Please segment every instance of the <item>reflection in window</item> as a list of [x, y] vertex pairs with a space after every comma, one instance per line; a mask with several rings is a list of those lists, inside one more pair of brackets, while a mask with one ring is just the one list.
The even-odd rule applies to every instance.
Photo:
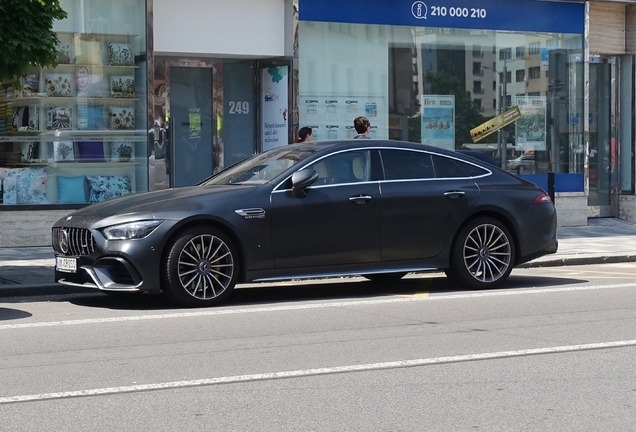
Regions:
[[[516, 105], [519, 99], [534, 94], [546, 99], [540, 101], [535, 116], [545, 116], [545, 121], [535, 122], [545, 128], [542, 140], [522, 144], [537, 152], [537, 172], [551, 171], [552, 139], [557, 138], [551, 131], [549, 81], [540, 70], [551, 68], [541, 57], [541, 47], [553, 40], [554, 48], [565, 51], [564, 73], [572, 75], [578, 66], [570, 61], [583, 50], [583, 35], [571, 34], [541, 33], [399, 26], [355, 25], [357, 34], [362, 36], [355, 45], [347, 37], [327, 31], [329, 23], [314, 23], [314, 27], [305, 27], [301, 20], [301, 43], [299, 51], [299, 81], [300, 101], [343, 98], [342, 107], [348, 99], [356, 101], [360, 111], [354, 114], [365, 115], [368, 100], [369, 112], [375, 116], [369, 119], [378, 137], [422, 143], [445, 148], [460, 148], [468, 146], [500, 148], [504, 140], [508, 143], [506, 155], [494, 155], [500, 160], [511, 160], [527, 149], [517, 145], [517, 131], [514, 124], [473, 143], [470, 131], [508, 108]], [[568, 112], [582, 112], [582, 96], [584, 87], [580, 80], [570, 79], [561, 96], [559, 124], [555, 130], [567, 135], [557, 137], [563, 144], [579, 142], [579, 136], [569, 140]], [[300, 106], [300, 123], [316, 125], [318, 134], [324, 138], [329, 126], [337, 125], [326, 120], [324, 105], [320, 105], [321, 109], [310, 118], [305, 107]], [[441, 114], [442, 119], [432, 119], [425, 101], [445, 99], [450, 101], [450, 109]], [[355, 117], [352, 111], [341, 112], [336, 130], [339, 139], [345, 139]], [[329, 82], [331, 64], [338, 64], [341, 75], [339, 95], [334, 95]], [[305, 78], [310, 74], [316, 77], [317, 87], [310, 89]], [[383, 29], [386, 41], [377, 37]], [[326, 52], [324, 46], [338, 48]], [[353, 76], [344, 74], [352, 70]], [[368, 40], [365, 34], [374, 36]], [[318, 124], [323, 117], [324, 124]]]
[[538, 54], [540, 51], [541, 43], [539, 42], [531, 42], [529, 45], [529, 54], [531, 55]]
[[525, 69], [521, 69], [516, 71], [516, 77], [515, 81], [518, 82], [523, 82], [525, 79]]
[[540, 72], [540, 68], [538, 67], [532, 67], [530, 68], [529, 69], [529, 78], [532, 79], [537, 79], [541, 77]]

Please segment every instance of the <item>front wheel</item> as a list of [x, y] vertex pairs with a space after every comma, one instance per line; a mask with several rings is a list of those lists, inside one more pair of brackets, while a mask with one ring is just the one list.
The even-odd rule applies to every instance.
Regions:
[[480, 217], [470, 222], [458, 232], [452, 247], [450, 259], [450, 269], [446, 271], [447, 276], [455, 281], [472, 289], [479, 289], [496, 287], [507, 279], [513, 267], [515, 257], [513, 239], [505, 225], [496, 219], [488, 217]]
[[168, 250], [163, 267], [162, 290], [174, 302], [187, 307], [199, 307], [219, 304], [229, 296], [233, 290], [238, 277], [238, 258], [235, 247], [229, 237], [221, 231], [212, 227], [198, 226], [185, 231], [168, 246]]

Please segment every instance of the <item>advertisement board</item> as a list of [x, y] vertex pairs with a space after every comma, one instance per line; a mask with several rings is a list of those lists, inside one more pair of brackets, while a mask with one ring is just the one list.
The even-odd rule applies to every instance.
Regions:
[[262, 147], [263, 151], [284, 145], [289, 144], [288, 129], [288, 119], [289, 115], [288, 100], [288, 66], [277, 66], [261, 69], [261, 76], [262, 82], [261, 97], [262, 119], [261, 129], [262, 133], [261, 137]]
[[376, 139], [388, 139], [388, 112], [384, 98], [375, 96], [353, 97], [329, 97], [306, 95], [301, 95], [299, 107], [300, 126], [307, 126], [312, 128], [314, 140], [351, 139], [357, 134], [353, 125], [354, 119], [359, 116], [364, 116], [368, 118], [371, 124], [370, 137]]
[[425, 144], [452, 150], [455, 148], [455, 95], [422, 95], [422, 113], [421, 136], [422, 143]]
[[547, 113], [547, 102], [545, 96], [518, 96], [516, 99], [516, 104], [519, 108], [521, 116], [515, 123], [516, 145], [519, 150], [546, 150], [546, 137], [547, 133], [546, 129], [547, 125], [546, 117]]

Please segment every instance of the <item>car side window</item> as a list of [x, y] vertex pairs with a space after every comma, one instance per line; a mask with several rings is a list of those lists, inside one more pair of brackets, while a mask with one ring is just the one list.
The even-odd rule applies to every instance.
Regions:
[[440, 155], [432, 155], [432, 157], [435, 169], [436, 178], [458, 178], [475, 177], [487, 174], [488, 172], [482, 168], [456, 159]]
[[386, 180], [404, 180], [419, 179], [434, 178], [435, 176], [433, 165], [430, 154], [423, 152], [403, 150], [388, 150], [384, 149], [380, 151]]
[[362, 182], [370, 180], [370, 168], [371, 168], [369, 151], [354, 151], [339, 153], [325, 158], [307, 167], [314, 169], [318, 174], [318, 178], [314, 185], [327, 185]]

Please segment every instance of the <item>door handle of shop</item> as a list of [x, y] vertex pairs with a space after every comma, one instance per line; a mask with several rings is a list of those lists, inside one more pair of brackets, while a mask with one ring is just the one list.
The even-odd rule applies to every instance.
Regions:
[[444, 196], [452, 199], [463, 198], [461, 197], [465, 196], [465, 192], [463, 191], [448, 191], [444, 193]]
[[371, 200], [372, 198], [371, 196], [367, 195], [359, 195], [351, 197], [349, 199], [350, 203], [351, 202], [359, 204], [363, 204]]

